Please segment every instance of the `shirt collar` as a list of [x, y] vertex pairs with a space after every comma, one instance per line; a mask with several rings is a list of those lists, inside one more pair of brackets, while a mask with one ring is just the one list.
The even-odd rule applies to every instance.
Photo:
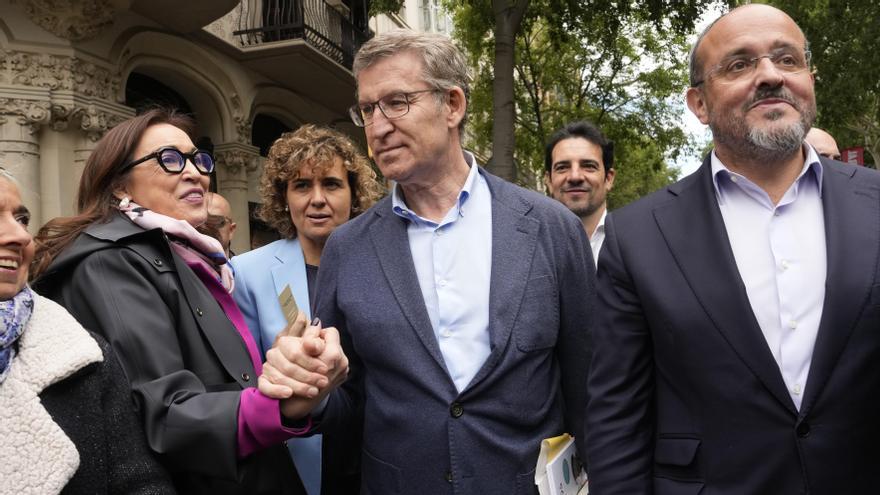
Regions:
[[[809, 172], [813, 173], [816, 180], [819, 194], [821, 198], [824, 169], [815, 150], [808, 144], [804, 142], [805, 158], [803, 167], [795, 182], [800, 180]], [[718, 198], [722, 198], [722, 193], [718, 176], [723, 175], [728, 177], [734, 176], [747, 181], [749, 180], [740, 174], [730, 171], [721, 161], [713, 150], [711, 154], [711, 170], [714, 189]]]
[[602, 232], [604, 232], [604, 226], [606, 217], [608, 212], [607, 209], [607, 204], [605, 208], [606, 209], [604, 209], [596, 228], [594, 231], [593, 236], [597, 233]]
[[[470, 169], [464, 185], [458, 195], [457, 205], [455, 209], [458, 216], [464, 216], [464, 205], [471, 196], [475, 182], [479, 173], [473, 154], [466, 150], [462, 150], [464, 158]], [[392, 192], [392, 211], [397, 215], [415, 222], [420, 222], [433, 224], [435, 223], [424, 219], [420, 217], [407, 207], [402, 191], [399, 184], [395, 183]]]

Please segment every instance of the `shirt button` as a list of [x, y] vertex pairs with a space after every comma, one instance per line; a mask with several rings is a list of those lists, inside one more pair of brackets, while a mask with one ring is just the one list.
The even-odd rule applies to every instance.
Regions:
[[737, 183], [739, 179], [737, 176], [732, 175], [731, 174], [730, 179], [733, 183]]
[[775, 211], [774, 209], [774, 216], [780, 216], [781, 213], [780, 212], [777, 208]]
[[795, 384], [793, 388], [792, 389], [792, 393], [796, 395], [800, 395], [802, 391], [800, 384]]
[[447, 281], [442, 279], [438, 282], [438, 285], [441, 287], [445, 287], [447, 283]]
[[789, 262], [786, 260], [782, 260], [780, 265], [781, 265], [782, 270], [787, 270], [789, 267]]
[[795, 320], [790, 320], [788, 324], [789, 328], [793, 330], [797, 328], [798, 322]]
[[456, 402], [451, 405], [450, 410], [451, 416], [454, 418], [458, 418], [462, 416], [463, 414], [463, 406], [459, 403]]
[[440, 229], [436, 229], [435, 231], [435, 235], [440, 236], [444, 235], [443, 234], [443, 231]]
[[447, 328], [445, 328], [440, 331], [442, 337], [447, 337], [447, 338], [452, 336], [452, 332]]

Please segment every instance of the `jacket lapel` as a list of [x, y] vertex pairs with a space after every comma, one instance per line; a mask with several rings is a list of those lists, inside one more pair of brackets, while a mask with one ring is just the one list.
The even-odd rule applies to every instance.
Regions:
[[290, 239], [278, 245], [274, 255], [278, 263], [271, 267], [271, 272], [276, 298], [289, 285], [298, 308], [306, 314], [307, 319], [311, 321], [310, 306], [307, 278], [304, 258], [299, 241], [295, 239]]
[[693, 291], [695, 296], [717, 329], [737, 354], [760, 380], [776, 399], [794, 414], [797, 412], [785, 386], [778, 368], [755, 317], [736, 264], [715, 194], [711, 174], [710, 164], [708, 156], [702, 167], [692, 179], [670, 186], [669, 191], [676, 198], [654, 209], [654, 217], [680, 269]]
[[806, 415], [814, 404], [822, 390], [853, 330], [874, 284], [874, 270], [880, 249], [880, 190], [862, 183], [854, 185], [853, 178], [857, 169], [840, 167], [822, 159], [824, 169], [822, 197], [825, 223], [827, 258], [826, 290], [823, 310], [801, 411], [802, 416]]
[[[226, 316], [223, 310], [198, 277], [185, 263], [181, 258], [174, 254], [167, 248], [169, 258], [173, 260], [179, 279], [183, 288], [182, 294], [186, 298], [193, 316], [202, 332], [214, 350], [227, 373], [243, 388], [255, 385], [256, 379], [256, 374], [247, 349], [244, 342], [235, 327]], [[245, 381], [242, 375], [244, 371], [255, 378], [253, 382]]]
[[533, 206], [525, 198], [517, 194], [513, 188], [501, 180], [481, 170], [492, 192], [492, 261], [490, 287], [489, 316], [489, 329], [492, 351], [467, 388], [471, 388], [488, 375], [500, 361], [505, 352], [513, 329], [519, 315], [519, 310], [532, 266], [532, 259], [536, 247], [540, 224], [536, 219], [526, 216]]
[[385, 276], [401, 310], [429, 353], [449, 377], [448, 370], [438, 344], [422, 295], [409, 245], [406, 220], [395, 215], [391, 210], [390, 199], [374, 209], [374, 214], [381, 218], [370, 227], [370, 237]]

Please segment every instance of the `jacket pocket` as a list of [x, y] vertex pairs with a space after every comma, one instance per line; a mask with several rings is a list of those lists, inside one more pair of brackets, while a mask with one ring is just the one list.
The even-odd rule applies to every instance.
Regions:
[[700, 440], [696, 438], [659, 438], [656, 443], [654, 459], [656, 463], [683, 467], [691, 465], [693, 462], [700, 444]]
[[702, 491], [704, 487], [704, 482], [695, 482], [675, 480], [666, 478], [654, 477], [654, 495], [699, 495]]
[[374, 456], [364, 448], [363, 451], [362, 461], [363, 459], [362, 471], [363, 475], [362, 480], [363, 485], [362, 490], [363, 495], [387, 495], [399, 494], [401, 491], [400, 483], [401, 475], [401, 470], [395, 466]]

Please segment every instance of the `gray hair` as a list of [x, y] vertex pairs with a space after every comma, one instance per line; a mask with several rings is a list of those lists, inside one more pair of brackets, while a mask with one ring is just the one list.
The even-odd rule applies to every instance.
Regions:
[[[395, 29], [379, 35], [364, 43], [357, 53], [353, 62], [353, 72], [356, 79], [361, 71], [386, 58], [405, 52], [414, 53], [422, 62], [424, 81], [434, 89], [446, 91], [455, 87], [461, 88], [464, 93], [466, 105], [469, 101], [470, 91], [470, 77], [465, 56], [447, 35], [432, 33], [426, 33], [403, 29]], [[460, 134], [464, 132], [464, 126], [467, 119], [467, 110], [459, 125]]]

